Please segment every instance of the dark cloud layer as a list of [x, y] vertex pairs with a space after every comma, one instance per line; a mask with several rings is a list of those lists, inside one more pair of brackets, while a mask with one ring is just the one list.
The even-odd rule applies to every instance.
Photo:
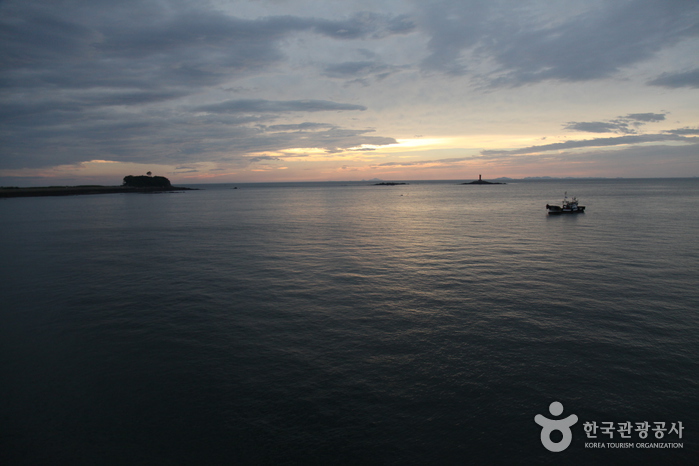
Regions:
[[690, 71], [675, 73], [664, 73], [657, 78], [649, 82], [650, 85], [661, 86], [669, 88], [683, 88], [681, 87], [699, 88], [699, 68]]
[[678, 135], [699, 135], [699, 128], [680, 128], [682, 129], [669, 130], [665, 131], [665, 133]]
[[633, 114], [629, 114], [625, 117], [621, 117], [631, 120], [635, 120], [641, 122], [657, 122], [665, 120], [665, 114], [649, 113], [637, 113]]
[[637, 133], [640, 127], [648, 123], [660, 122], [665, 120], [665, 114], [653, 113], [634, 113], [608, 121], [594, 122], [570, 122], [564, 126], [565, 129], [575, 131], [598, 133], [612, 133], [610, 132], [629, 134]]
[[[167, 86], [206, 86], [265, 68], [285, 58], [278, 46], [279, 41], [295, 32], [310, 32], [333, 39], [348, 40], [409, 32], [413, 26], [403, 18], [393, 18], [369, 13], [357, 14], [348, 19], [335, 21], [323, 19], [286, 16], [269, 17], [252, 20], [236, 18], [214, 11], [177, 7], [176, 3], [158, 9], [155, 2], [131, 2], [135, 10], [102, 4], [103, 11], [96, 15], [90, 2], [56, 2], [50, 7], [41, 2], [6, 2], [1, 28], [4, 45], [1, 52], [4, 86], [32, 87], [50, 85], [66, 88], [132, 88], [144, 89]], [[73, 7], [65, 12], [58, 6], [67, 3]]]
[[[259, 73], [285, 61], [280, 42], [296, 33], [304, 32], [339, 41], [378, 38], [411, 32], [415, 25], [404, 15], [390, 16], [360, 12], [337, 20], [310, 17], [278, 16], [244, 19], [206, 8], [204, 4], [180, 2], [127, 1], [123, 2], [77, 1], [7, 1], [0, 4], [0, 100], [0, 136], [4, 148], [0, 168], [20, 168], [74, 163], [95, 158], [125, 161], [176, 163], [195, 160], [207, 154], [215, 159], [225, 150], [241, 156], [248, 152], [316, 146], [331, 151], [366, 144], [393, 143], [394, 139], [366, 135], [366, 130], [339, 133], [340, 129], [321, 123], [305, 138], [273, 131], [274, 124], [264, 131], [249, 124], [267, 124], [290, 112], [351, 111], [367, 110], [364, 105], [318, 100], [289, 100], [241, 99], [196, 106], [171, 106], [180, 99], [210, 91], [215, 86]], [[310, 131], [309, 127], [298, 127], [298, 131]]]
[[626, 126], [622, 126], [618, 123], [610, 122], [569, 122], [565, 127], [565, 129], [576, 131], [588, 132], [597, 133], [601, 133], [614, 132], [622, 130], [626, 130]]
[[[532, 14], [522, 2], [507, 3], [503, 8], [511, 8], [510, 14], [504, 15], [502, 2], [441, 0], [424, 3], [423, 27], [432, 35], [429, 44], [431, 54], [422, 63], [423, 69], [430, 71], [437, 69], [454, 74], [463, 74], [485, 61], [491, 61], [496, 67], [485, 74], [489, 86], [515, 86], [547, 80], [580, 81], [609, 77], [622, 68], [649, 58], [654, 54], [685, 39], [699, 35], [699, 3], [682, 0], [636, 0], [600, 3], [586, 11], [552, 20], [540, 20], [537, 16], [545, 16], [543, 11], [538, 15]], [[663, 85], [672, 81], [672, 76], [654, 84]], [[678, 77], [680, 83], [686, 78]]]
[[361, 105], [348, 104], [319, 100], [274, 101], [259, 99], [243, 99], [241, 100], [231, 100], [214, 104], [195, 107], [194, 110], [199, 111], [217, 113], [260, 113], [303, 112], [336, 111], [357, 110], [361, 111], [366, 110], [366, 107]]
[[586, 147], [604, 147], [671, 141], [678, 141], [690, 143], [696, 143], [696, 138], [687, 138], [681, 135], [668, 133], [658, 134], [636, 135], [602, 138], [597, 138], [589, 140], [573, 140], [564, 142], [533, 146], [512, 150], [485, 150], [480, 153], [485, 156], [492, 156], [513, 155], [530, 154], [548, 151], [553, 151], [574, 149]]

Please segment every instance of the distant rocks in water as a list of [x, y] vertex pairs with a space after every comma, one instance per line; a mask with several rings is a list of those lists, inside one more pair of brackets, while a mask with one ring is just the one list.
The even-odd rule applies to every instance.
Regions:
[[408, 183], [400, 182], [383, 182], [374, 184], [376, 186], [387, 186], [404, 185], [408, 185]]
[[490, 182], [483, 180], [481, 175], [479, 175], [479, 179], [471, 182], [461, 183], [464, 185], [474, 185], [472, 184], [479, 185], [492, 185], [505, 184], [507, 183], [491, 182]]
[[505, 184], [507, 183], [491, 182], [490, 182], [482, 180], [478, 180], [470, 182], [462, 183], [464, 185], [474, 185], [472, 184], [481, 185], [492, 185]]

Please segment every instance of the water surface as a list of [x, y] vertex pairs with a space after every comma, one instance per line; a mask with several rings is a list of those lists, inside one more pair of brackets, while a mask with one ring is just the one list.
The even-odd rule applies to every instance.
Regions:
[[[687, 461], [697, 456], [699, 353], [698, 180], [559, 180], [470, 187], [451, 182], [413, 182], [404, 186], [373, 186], [369, 183], [306, 183], [202, 186], [205, 190], [166, 194], [125, 194], [0, 200], [2, 256], [0, 331], [0, 419], [0, 458], [9, 464], [421, 464]], [[681, 450], [586, 450], [582, 421], [683, 422], [684, 429]], [[581, 420], [573, 429], [573, 444], [556, 455], [542, 448], [534, 418], [557, 399]], [[585, 214], [547, 217], [544, 204], [560, 202], [565, 190], [588, 207]]]

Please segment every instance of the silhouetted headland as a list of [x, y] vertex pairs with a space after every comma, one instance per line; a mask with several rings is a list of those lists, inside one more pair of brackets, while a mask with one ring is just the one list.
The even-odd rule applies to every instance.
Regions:
[[480, 185], [486, 185], [503, 184], [507, 184], [505, 183], [494, 182], [490, 182], [483, 180], [482, 179], [482, 175], [479, 175], [479, 179], [471, 182], [462, 183], [462, 184], [467, 185], [475, 184]]
[[21, 188], [17, 187], [0, 187], [0, 198], [21, 197], [56, 196], [93, 194], [126, 193], [149, 193], [172, 192], [190, 190], [194, 190], [197, 188], [176, 187], [171, 185], [169, 179], [159, 176], [133, 176], [129, 175], [124, 178], [124, 183], [120, 186], [83, 185], [75, 186], [60, 186], [38, 187]]
[[389, 186], [402, 185], [406, 185], [409, 183], [399, 182], [383, 182], [374, 184], [376, 186]]

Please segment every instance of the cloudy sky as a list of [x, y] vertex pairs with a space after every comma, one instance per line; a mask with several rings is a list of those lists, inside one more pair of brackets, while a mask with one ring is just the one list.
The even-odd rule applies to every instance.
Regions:
[[699, 3], [695, 0], [415, 0], [250, 0], [246, 1], [164, 0], [0, 0], [0, 184], [22, 186], [53, 184], [119, 184], [124, 175], [151, 171], [180, 183], [389, 179], [461, 179], [539, 176], [674, 177], [699, 175]]

